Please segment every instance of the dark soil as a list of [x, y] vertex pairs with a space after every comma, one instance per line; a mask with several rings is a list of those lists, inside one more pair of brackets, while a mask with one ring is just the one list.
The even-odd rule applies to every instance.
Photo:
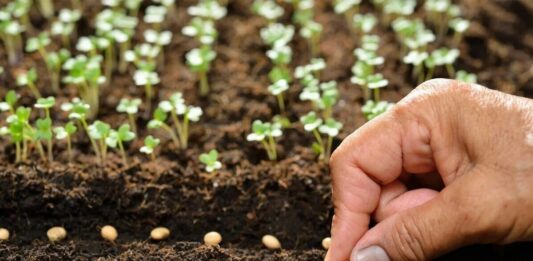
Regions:
[[[278, 113], [275, 101], [266, 90], [270, 65], [258, 32], [266, 23], [250, 11], [249, 0], [236, 0], [229, 3], [229, 15], [221, 20], [217, 26], [220, 34], [217, 47], [218, 56], [210, 75], [212, 91], [208, 99], [197, 97], [196, 76], [188, 70], [184, 63], [185, 52], [196, 46], [195, 41], [178, 33], [189, 19], [184, 9], [196, 1], [178, 1], [177, 14], [166, 27], [174, 32], [173, 42], [165, 51], [165, 66], [159, 71], [163, 82], [157, 87], [159, 99], [163, 99], [178, 90], [184, 93], [187, 103], [201, 106], [205, 112], [200, 122], [192, 126], [190, 148], [185, 151], [177, 151], [163, 133], [151, 133], [164, 139], [157, 161], [151, 162], [138, 152], [142, 139], [129, 145], [131, 165], [123, 166], [118, 156], [111, 155], [103, 167], [95, 166], [93, 154], [83, 134], [74, 139], [75, 162], [68, 164], [63, 143], [56, 143], [56, 163], [49, 165], [37, 162], [13, 165], [14, 147], [5, 142], [0, 145], [0, 227], [6, 227], [13, 233], [10, 242], [0, 243], [0, 260], [159, 260], [322, 260], [325, 253], [319, 244], [328, 234], [332, 214], [330, 184], [327, 166], [318, 162], [309, 147], [312, 141], [297, 124], [286, 130], [279, 144], [280, 162], [268, 162], [261, 146], [244, 141], [255, 118], [268, 119]], [[533, 55], [532, 8], [528, 1], [489, 1], [463, 0], [461, 4], [472, 25], [460, 47], [462, 55], [455, 68], [477, 73], [480, 84], [506, 92], [533, 97]], [[317, 19], [325, 28], [320, 50], [329, 65], [321, 76], [322, 80], [338, 80], [342, 96], [333, 114], [344, 123], [343, 138], [365, 122], [360, 111], [362, 100], [360, 90], [349, 82], [353, 60], [351, 53], [357, 43], [352, 38], [343, 17], [336, 15], [324, 1], [318, 1]], [[378, 31], [384, 46], [379, 51], [387, 60], [382, 71], [391, 84], [382, 96], [387, 100], [398, 101], [417, 85], [408, 68], [400, 63], [399, 47], [390, 29], [381, 27]], [[99, 119], [112, 123], [116, 127], [127, 120], [125, 116], [117, 114], [114, 109], [122, 96], [143, 97], [143, 89], [135, 86], [129, 72], [122, 75], [117, 72], [109, 86], [103, 88]], [[523, 243], [506, 246], [475, 246], [462, 249], [443, 257], [444, 260], [533, 260], [532, 244]], [[218, 149], [224, 168], [214, 177], [205, 176], [197, 159], [199, 154], [213, 148]], [[298, 102], [299, 85], [289, 90], [288, 117], [293, 121], [311, 109], [310, 104]], [[45, 66], [37, 55], [27, 55], [18, 68], [38, 64], [41, 90], [46, 96], [48, 83]], [[79, 35], [91, 34], [92, 17], [100, 10], [99, 1], [86, 2], [86, 16], [79, 24]], [[310, 57], [307, 43], [297, 36], [292, 46], [295, 51], [294, 66], [307, 63]], [[46, 238], [46, 229], [57, 225], [64, 226], [70, 234], [63, 243], [49, 244]], [[285, 251], [268, 251], [263, 249], [260, 241], [263, 234], [274, 234], [279, 238]], [[220, 232], [224, 238], [220, 248], [200, 246], [203, 235], [212, 230]], [[120, 234], [116, 244], [107, 243], [100, 239], [99, 228], [108, 224], [115, 226]], [[167, 226], [171, 231], [170, 239], [159, 243], [149, 240], [149, 231], [156, 226]], [[12, 74], [16, 70], [3, 59], [0, 63], [6, 70], [0, 86], [14, 86]], [[28, 34], [32, 35], [49, 26], [35, 11], [32, 20], [35, 29]], [[65, 87], [59, 98], [59, 104], [76, 95], [76, 89]], [[150, 133], [144, 127], [149, 118], [140, 116], [138, 123], [141, 138]], [[28, 105], [34, 101], [24, 88], [22, 103]], [[142, 40], [141, 32], [147, 26], [140, 23], [136, 40]], [[54, 114], [56, 119], [65, 120], [66, 115], [57, 110]], [[57, 1], [57, 5], [67, 7], [70, 1]], [[374, 11], [366, 2], [362, 11]], [[2, 87], [0, 91], [1, 98], [8, 88]], [[436, 76], [445, 76], [445, 71], [438, 71]], [[291, 19], [288, 13], [284, 19], [287, 24]], [[1, 57], [5, 56], [4, 49], [0, 48]]]

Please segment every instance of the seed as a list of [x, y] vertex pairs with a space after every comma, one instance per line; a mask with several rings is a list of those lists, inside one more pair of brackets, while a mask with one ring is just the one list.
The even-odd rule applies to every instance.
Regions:
[[327, 237], [322, 240], [322, 245], [325, 250], [328, 250], [330, 248], [331, 242], [331, 238], [329, 237]]
[[67, 234], [67, 231], [62, 227], [52, 227], [47, 231], [47, 235], [48, 239], [52, 242], [60, 241], [66, 238]]
[[206, 234], [205, 233], [204, 239], [204, 243], [209, 246], [214, 246], [219, 245], [222, 240], [222, 236], [217, 232], [213, 231]]
[[163, 240], [169, 237], [170, 233], [169, 229], [168, 229], [164, 227], [158, 227], [152, 230], [150, 235], [153, 240], [157, 240], [158, 241]]
[[0, 228], [0, 241], [7, 241], [9, 239], [10, 235], [9, 231], [8, 230], [4, 228]]
[[274, 236], [272, 235], [266, 235], [262, 237], [262, 242], [267, 248], [272, 250], [276, 249], [280, 249], [281, 247], [280, 241]]
[[113, 226], [107, 225], [101, 228], [101, 235], [105, 240], [112, 241], [116, 240], [117, 236], [118, 238], [118, 233], [116, 229]]

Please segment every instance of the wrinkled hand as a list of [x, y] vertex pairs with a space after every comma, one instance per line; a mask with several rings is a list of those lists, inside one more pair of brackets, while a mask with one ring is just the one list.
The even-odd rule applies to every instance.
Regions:
[[[470, 85], [450, 80], [439, 79], [426, 82], [416, 89], [391, 110], [363, 126], [344, 140], [331, 157], [331, 167], [335, 213], [332, 226], [332, 245], [326, 257], [327, 261], [410, 260], [426, 260], [465, 245], [477, 243], [508, 243], [518, 241], [533, 240], [533, 101], [487, 89], [478, 85]], [[427, 181], [439, 176], [438, 180], [445, 188], [440, 191], [427, 188], [407, 189], [408, 181], [417, 180]], [[369, 230], [370, 218], [379, 223]]]

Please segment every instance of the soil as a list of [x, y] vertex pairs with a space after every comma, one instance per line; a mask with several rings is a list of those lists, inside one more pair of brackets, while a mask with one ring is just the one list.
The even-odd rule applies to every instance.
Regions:
[[[158, 159], [153, 162], [137, 152], [143, 139], [128, 145], [130, 164], [124, 167], [118, 155], [111, 154], [104, 166], [97, 166], [89, 144], [81, 133], [74, 138], [75, 162], [68, 163], [64, 144], [57, 143], [55, 151], [56, 162], [48, 164], [37, 161], [14, 165], [14, 147], [3, 140], [0, 146], [0, 227], [6, 227], [13, 233], [10, 241], [0, 244], [0, 260], [323, 260], [325, 253], [321, 248], [321, 240], [328, 235], [332, 213], [330, 183], [327, 165], [318, 162], [310, 148], [312, 140], [297, 123], [287, 129], [279, 144], [280, 160], [276, 162], [265, 161], [266, 154], [259, 145], [244, 141], [252, 120], [259, 118], [267, 120], [278, 113], [275, 99], [266, 90], [270, 65], [258, 31], [266, 23], [250, 11], [249, 0], [229, 1], [228, 15], [217, 23], [218, 31], [217, 58], [209, 75], [212, 90], [208, 98], [197, 97], [196, 76], [188, 70], [184, 62], [185, 52], [198, 45], [195, 41], [178, 33], [189, 20], [185, 9], [196, 1], [178, 1], [176, 13], [165, 26], [174, 32], [173, 42], [165, 50], [164, 68], [160, 68], [161, 82], [157, 87], [158, 98], [162, 99], [177, 91], [182, 91], [188, 103], [203, 107], [204, 114], [199, 123], [192, 124], [190, 146], [187, 150], [176, 150], [164, 133], [153, 133], [144, 128], [149, 118], [142, 115], [137, 120], [141, 138], [150, 133], [164, 139]], [[466, 17], [473, 23], [459, 47], [462, 55], [455, 67], [476, 73], [481, 84], [510, 93], [533, 97], [533, 33], [531, 29], [533, 8], [527, 1], [487, 1], [465, 0], [460, 3]], [[325, 28], [320, 48], [321, 55], [329, 65], [321, 75], [322, 80], [338, 80], [341, 98], [333, 113], [345, 126], [335, 145], [365, 122], [360, 110], [362, 101], [361, 92], [349, 80], [354, 59], [351, 54], [356, 44], [342, 16], [335, 15], [329, 5], [317, 0], [317, 19]], [[388, 101], [398, 101], [416, 86], [409, 68], [401, 64], [398, 45], [390, 28], [379, 27], [383, 46], [378, 52], [387, 59], [381, 71], [391, 84], [382, 96]], [[125, 116], [117, 114], [114, 109], [122, 96], [143, 97], [143, 89], [135, 86], [130, 73], [122, 74], [115, 72], [111, 83], [102, 89], [99, 118], [116, 127], [127, 120]], [[461, 249], [440, 258], [444, 260], [532, 260], [531, 242], [504, 246], [474, 246]], [[46, 69], [38, 55], [26, 55], [19, 66], [10, 66], [4, 58], [0, 63], [7, 71], [1, 80], [2, 86], [13, 86], [13, 71], [37, 64], [40, 78], [38, 85], [45, 97], [49, 93]], [[207, 176], [197, 159], [199, 154], [213, 148], [218, 149], [224, 167], [216, 176]], [[296, 85], [289, 90], [287, 115], [293, 123], [303, 114], [311, 110], [311, 105], [297, 101], [301, 86]], [[78, 35], [88, 35], [94, 16], [101, 8], [98, 1], [86, 5], [85, 17], [79, 22]], [[298, 37], [291, 44], [295, 51], [293, 66], [306, 64], [310, 58], [307, 43]], [[46, 229], [59, 225], [64, 226], [69, 234], [64, 242], [52, 244], [46, 240]], [[200, 244], [204, 233], [215, 230], [224, 235], [221, 247], [207, 247]], [[273, 234], [280, 239], [284, 250], [268, 251], [261, 246], [261, 237], [265, 234]], [[161, 243], [149, 240], [149, 231], [156, 226], [167, 226], [171, 231], [171, 237]], [[115, 226], [120, 234], [116, 243], [103, 242], [98, 229], [107, 224]], [[35, 11], [31, 13], [33, 27], [27, 35], [34, 35], [50, 25]], [[59, 104], [77, 95], [74, 88], [64, 87], [58, 98]], [[22, 104], [30, 105], [34, 99], [22, 88]], [[66, 115], [58, 110], [53, 113], [57, 121], [65, 121]], [[135, 39], [140, 42], [145, 25], [140, 23]], [[68, 7], [71, 1], [57, 1], [57, 7]], [[362, 7], [362, 11], [375, 11], [366, 1]], [[11, 87], [0, 89], [1, 98]], [[290, 20], [290, 13], [281, 20], [287, 24]], [[444, 71], [437, 71], [435, 76], [446, 76]], [[448, 45], [450, 36], [439, 42]], [[5, 57], [5, 51], [0, 47], [0, 56]]]

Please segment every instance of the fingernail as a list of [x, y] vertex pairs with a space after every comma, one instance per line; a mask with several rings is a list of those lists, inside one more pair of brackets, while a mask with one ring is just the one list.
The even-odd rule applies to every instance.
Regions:
[[351, 260], [354, 261], [390, 261], [390, 259], [384, 249], [378, 246], [371, 246], [366, 248], [355, 251], [352, 252], [352, 256]]

